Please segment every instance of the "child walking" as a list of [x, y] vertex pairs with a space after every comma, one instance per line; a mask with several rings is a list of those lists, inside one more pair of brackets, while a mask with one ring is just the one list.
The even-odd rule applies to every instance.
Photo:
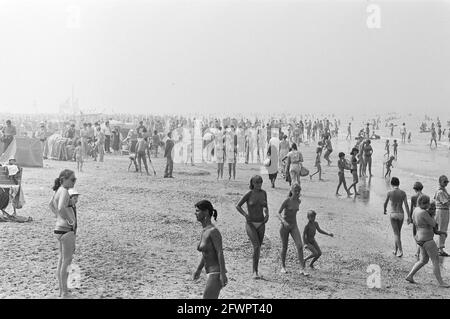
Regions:
[[318, 223], [315, 221], [316, 217], [316, 212], [313, 210], [309, 210], [307, 214], [308, 222], [304, 229], [303, 236], [304, 243], [306, 248], [311, 251], [312, 254], [304, 259], [305, 262], [310, 259], [313, 259], [310, 263], [310, 268], [314, 268], [314, 264], [322, 254], [321, 250], [318, 244], [315, 239], [316, 230], [320, 233], [328, 236], [333, 237], [333, 233], [328, 233], [324, 231], [320, 228]]
[[384, 177], [385, 177], [385, 178], [389, 176], [390, 178], [391, 174], [391, 168], [393, 168], [393, 165], [392, 164], [395, 158], [396, 157], [392, 156], [385, 162], [386, 168], [386, 173]]
[[394, 139], [393, 146], [393, 151], [395, 159], [396, 161], [397, 159], [397, 151], [398, 145], [397, 140]]

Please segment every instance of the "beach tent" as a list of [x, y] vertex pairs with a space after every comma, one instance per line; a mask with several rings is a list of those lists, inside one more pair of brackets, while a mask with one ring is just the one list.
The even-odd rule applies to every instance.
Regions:
[[70, 140], [68, 138], [64, 138], [61, 134], [54, 134], [47, 139], [48, 147], [48, 158], [51, 159], [58, 160], [62, 160], [66, 161], [71, 159], [73, 154], [73, 153], [69, 152], [70, 148], [68, 144]]
[[4, 151], [0, 157], [0, 164], [6, 164], [10, 158], [15, 158], [19, 166], [26, 167], [43, 167], [43, 154], [42, 145], [39, 139], [32, 138], [26, 137], [15, 137], [7, 149]]

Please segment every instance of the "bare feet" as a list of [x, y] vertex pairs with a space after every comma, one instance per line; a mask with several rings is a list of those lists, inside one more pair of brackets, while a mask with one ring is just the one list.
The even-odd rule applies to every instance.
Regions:
[[257, 272], [254, 272], [252, 276], [252, 279], [256, 279], [254, 280], [259, 279], [260, 279], [260, 277]]
[[334, 195], [339, 196], [343, 196], [341, 194], [337, 193]]
[[287, 271], [285, 267], [282, 267], [280, 271], [283, 275], [284, 274], [288, 272]]
[[403, 256], [403, 252], [401, 250], [397, 256], [398, 257], [402, 257]]
[[444, 283], [442, 283], [438, 286], [441, 288], [450, 288], [450, 285], [443, 282]]
[[409, 276], [405, 278], [407, 282], [408, 281], [410, 283], [416, 284], [416, 283], [412, 277]]
[[61, 299], [72, 299], [74, 298], [71, 293], [67, 292], [68, 293], [63, 293], [61, 297]]

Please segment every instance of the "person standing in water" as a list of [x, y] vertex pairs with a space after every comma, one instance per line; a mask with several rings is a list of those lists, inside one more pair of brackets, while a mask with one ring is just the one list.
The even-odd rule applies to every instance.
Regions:
[[326, 150], [324, 155], [324, 159], [328, 160], [327, 161], [328, 166], [330, 166], [332, 162], [329, 157], [333, 150], [331, 142], [331, 136], [327, 136], [329, 137], [325, 140], [325, 146]]
[[[415, 238], [417, 244], [420, 248], [421, 259], [417, 261], [408, 275], [407, 275], [406, 280], [411, 283], [415, 283], [413, 276], [431, 259], [433, 266], [433, 272], [441, 288], [449, 288], [450, 286], [443, 281], [440, 269], [438, 252], [438, 248], [433, 238], [435, 232], [436, 222], [430, 215], [428, 211], [430, 208], [430, 198], [425, 195], [421, 195], [417, 201], [419, 207], [416, 207], [412, 215], [413, 221], [417, 231]], [[447, 233], [442, 231], [436, 231], [441, 236], [446, 237]]]
[[386, 153], [384, 155], [388, 157], [389, 159], [390, 155], [390, 148], [389, 139], [387, 139], [385, 143], [385, 147]]
[[437, 147], [436, 135], [436, 131], [434, 127], [434, 125], [431, 129], [431, 133], [430, 148], [431, 148], [432, 146], [433, 140], [435, 144], [436, 149]]
[[404, 218], [404, 214], [403, 205], [404, 205], [408, 216], [407, 223], [410, 224], [412, 220], [411, 217], [411, 213], [409, 209], [406, 193], [402, 190], [399, 189], [400, 182], [397, 177], [392, 177], [391, 182], [393, 189], [387, 193], [386, 200], [384, 204], [384, 214], [387, 214], [387, 208], [390, 201], [390, 206], [389, 208], [391, 225], [393, 229], [395, 239], [394, 248], [393, 254], [399, 257], [403, 257], [403, 252], [401, 240], [401, 229], [403, 224]]
[[339, 182], [336, 191], [336, 196], [341, 196], [339, 193], [340, 186], [343, 185], [345, 190], [346, 191], [348, 196], [352, 195], [347, 187], [345, 179], [344, 170], [347, 169], [351, 169], [346, 159], [345, 158], [345, 154], [342, 152], [340, 152], [339, 155], [338, 167], [339, 171], [338, 172]]
[[356, 186], [359, 180], [358, 179], [358, 175], [357, 168], [359, 161], [357, 157], [358, 152], [359, 152], [358, 148], [353, 148], [350, 154], [351, 154], [352, 158], [351, 159], [351, 167], [350, 171], [352, 174], [353, 179], [353, 183], [349, 186], [349, 192], [353, 187], [354, 189], [354, 195], [356, 196], [360, 195], [357, 191]]
[[371, 168], [372, 170], [372, 160], [373, 148], [372, 148], [370, 139], [368, 139], [363, 149], [364, 159], [364, 164], [365, 162], [364, 168], [364, 172], [367, 164], [368, 166], [369, 171], [369, 175], [370, 177], [374, 176], [372, 174]]
[[[442, 232], [447, 232], [448, 228], [449, 221], [449, 217], [450, 197], [446, 189], [449, 182], [447, 176], [443, 175], [439, 177], [439, 189], [435, 194], [434, 198], [436, 205], [436, 223], [439, 225], [438, 230]], [[448, 257], [449, 255], [444, 251], [446, 236], [441, 235], [437, 241], [439, 249], [439, 256]]]
[[391, 172], [391, 168], [393, 168], [393, 164], [392, 164], [395, 158], [396, 157], [392, 156], [384, 163], [386, 166], [386, 173], [384, 177], [385, 177], [385, 178], [389, 176], [390, 178]]
[[208, 278], [207, 279], [206, 286], [203, 295], [203, 299], [218, 299], [221, 289], [227, 285], [228, 280], [226, 274], [227, 270], [226, 270], [222, 244], [222, 237], [220, 232], [211, 221], [211, 217], [217, 220], [217, 213], [210, 201], [202, 200], [195, 204], [196, 212], [196, 218], [202, 225], [203, 229], [200, 241], [196, 249], [202, 253], [202, 256], [198, 266], [192, 278], [197, 281], [204, 267]]
[[363, 152], [365, 145], [366, 142], [360, 136], [359, 151], [358, 155], [359, 163], [359, 177], [365, 176], [366, 175], [365, 170], [365, 166]]
[[406, 141], [406, 132], [407, 134], [405, 123], [403, 123], [401, 129], [402, 144], [403, 143], [407, 142]]
[[396, 139], [394, 139], [393, 144], [393, 153], [395, 160], [397, 160], [398, 150], [398, 144]]
[[317, 169], [317, 171], [311, 175], [310, 176], [310, 180], [312, 180], [312, 177], [318, 173], [319, 175], [319, 181], [323, 181], [323, 179], [321, 177], [322, 170], [321, 169], [321, 159], [322, 147], [317, 147], [316, 149], [316, 153], [315, 166]]
[[[258, 270], [260, 256], [260, 252], [264, 237], [265, 231], [265, 225], [269, 219], [269, 212], [266, 192], [261, 188], [263, 181], [262, 176], [256, 175], [250, 179], [250, 191], [241, 198], [236, 207], [239, 213], [243, 215], [246, 220], [246, 232], [253, 246], [253, 279], [259, 279], [260, 277]], [[242, 207], [245, 202], [247, 205], [247, 211], [246, 213]]]
[[60, 293], [59, 297], [66, 298], [71, 298], [67, 283], [68, 277], [68, 268], [72, 261], [75, 248], [76, 217], [74, 212], [70, 198], [69, 189], [74, 187], [76, 180], [75, 174], [72, 170], [66, 169], [60, 173], [58, 178], [55, 180], [53, 188], [54, 194], [50, 202], [49, 206], [56, 218], [56, 223], [54, 233], [59, 243], [59, 258], [57, 270], [57, 275]]
[[303, 245], [300, 232], [298, 228], [296, 216], [301, 202], [300, 198], [301, 188], [299, 184], [293, 183], [288, 197], [282, 204], [278, 213], [278, 217], [281, 221], [280, 234], [282, 244], [281, 257], [282, 266], [281, 271], [282, 273], [286, 273], [286, 257], [288, 246], [289, 235], [291, 235], [297, 249], [301, 269], [300, 274], [307, 276], [309, 275], [305, 271], [305, 263], [303, 253]]

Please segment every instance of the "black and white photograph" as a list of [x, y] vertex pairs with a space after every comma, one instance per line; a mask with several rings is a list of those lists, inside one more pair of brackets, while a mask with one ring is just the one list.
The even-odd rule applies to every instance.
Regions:
[[[176, 299], [178, 303], [171, 313], [213, 316], [214, 312], [266, 315], [277, 312], [275, 300], [320, 299], [450, 299], [449, 181], [450, 173], [450, 0], [7, 0], [0, 0], [0, 270], [0, 299]], [[223, 306], [217, 309], [189, 305], [194, 298], [199, 306], [206, 299], [221, 299]]]

